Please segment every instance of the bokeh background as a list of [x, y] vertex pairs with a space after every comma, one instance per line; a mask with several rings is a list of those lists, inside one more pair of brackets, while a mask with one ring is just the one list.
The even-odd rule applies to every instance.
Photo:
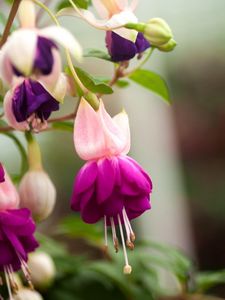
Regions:
[[[225, 0], [179, 0], [165, 1], [141, 0], [137, 12], [139, 19], [144, 22], [153, 17], [162, 17], [170, 24], [178, 45], [173, 53], [166, 54], [155, 51], [150, 61], [145, 67], [157, 72], [166, 78], [171, 91], [172, 105], [168, 105], [155, 95], [133, 83], [126, 89], [115, 88], [115, 93], [111, 96], [104, 96], [105, 104], [112, 114], [118, 113], [124, 107], [129, 114], [132, 133], [132, 146], [130, 155], [136, 159], [151, 175], [154, 185], [152, 197], [152, 210], [135, 223], [140, 237], [164, 242], [179, 247], [193, 259], [201, 270], [216, 270], [225, 268], [225, 134], [225, 16]], [[61, 217], [69, 214], [69, 204], [74, 176], [83, 163], [78, 158], [74, 150], [72, 135], [66, 132], [48, 132], [37, 136], [42, 148], [44, 165], [57, 187], [57, 207], [52, 217], [40, 227], [45, 232], [50, 231]], [[62, 18], [61, 22], [77, 36], [84, 48], [95, 48], [104, 49], [104, 33], [96, 31], [83, 22], [70, 18]], [[20, 158], [14, 145], [6, 137], [0, 136], [0, 157], [11, 173], [16, 173], [20, 163]], [[94, 59], [87, 58], [81, 67], [97, 76], [112, 76], [113, 66], [109, 63]], [[74, 104], [74, 99], [67, 99], [60, 113], [68, 112]], [[216, 290], [217, 294], [225, 297], [225, 290], [223, 285]], [[50, 22], [47, 17], [42, 23]]]

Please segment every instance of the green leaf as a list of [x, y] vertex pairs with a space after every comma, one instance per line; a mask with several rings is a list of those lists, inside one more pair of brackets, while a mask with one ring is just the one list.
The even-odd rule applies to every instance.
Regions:
[[85, 49], [84, 52], [83, 56], [86, 57], [92, 57], [102, 59], [108, 61], [112, 61], [111, 58], [109, 54], [101, 50], [97, 49], [89, 48], [90, 49]]
[[73, 132], [74, 126], [73, 122], [67, 121], [64, 121], [60, 122], [55, 122], [52, 124], [52, 128], [58, 130], [64, 131]]
[[72, 215], [74, 216], [69, 216], [62, 220], [61, 224], [59, 225], [57, 229], [57, 233], [60, 234], [66, 235], [73, 238], [82, 238], [86, 240], [88, 242], [95, 245], [98, 245], [102, 243], [103, 234], [103, 230], [98, 224], [94, 225], [90, 225], [85, 223], [81, 220], [79, 216], [76, 216]]
[[[74, 4], [78, 7], [84, 9], [89, 9], [87, 8], [91, 5], [91, 1], [89, 0], [73, 0]], [[66, 7], [70, 7], [71, 5], [68, 0], [63, 0], [62, 2], [61, 0], [57, 6], [57, 10], [58, 10], [62, 9]]]
[[79, 78], [84, 85], [87, 89], [94, 93], [107, 94], [112, 94], [113, 92], [112, 88], [98, 78], [96, 78], [86, 72], [80, 68], [75, 68], [75, 69]]
[[221, 284], [224, 284], [225, 280], [225, 270], [221, 270], [223, 271], [213, 272], [202, 272], [197, 274], [196, 277], [196, 287], [198, 292], [204, 292], [211, 288]]
[[155, 93], [162, 97], [167, 103], [171, 103], [170, 99], [168, 87], [164, 79], [159, 75], [153, 72], [148, 70], [141, 69], [136, 71], [129, 76], [130, 79], [138, 84]]
[[128, 87], [130, 83], [126, 80], [123, 80], [121, 79], [117, 81], [116, 84], [119, 88], [124, 88]]

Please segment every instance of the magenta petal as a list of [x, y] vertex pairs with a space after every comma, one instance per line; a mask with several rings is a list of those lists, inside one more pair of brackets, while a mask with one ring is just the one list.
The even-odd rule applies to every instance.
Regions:
[[4, 174], [5, 176], [4, 170], [1, 163], [0, 164], [0, 183], [5, 181]]
[[1, 255], [0, 256], [0, 266], [4, 264], [5, 265], [9, 265], [10, 263], [14, 258], [14, 251], [11, 245], [8, 243], [4, 241], [5, 242], [0, 242]]
[[74, 192], [75, 194], [82, 193], [87, 190], [92, 186], [96, 179], [98, 173], [98, 169], [97, 164], [96, 162], [88, 162], [90, 163], [86, 163], [81, 169], [76, 177], [74, 184]]
[[3, 229], [5, 234], [13, 247], [14, 247], [15, 250], [16, 248], [16, 252], [20, 254], [25, 260], [27, 256], [21, 243], [16, 235], [6, 227], [6, 228]]
[[98, 162], [98, 167], [97, 186], [97, 200], [98, 204], [102, 203], [112, 194], [115, 182], [115, 165], [116, 161], [109, 159], [103, 159]]
[[100, 209], [95, 200], [95, 198], [92, 198], [91, 200], [86, 203], [81, 203], [81, 216], [84, 222], [88, 223], [89, 224], [93, 224], [99, 221], [103, 216]]
[[11, 226], [19, 226], [24, 224], [24, 219], [27, 220], [30, 216], [31, 215], [29, 210], [25, 208], [19, 210], [18, 209], [14, 210], [8, 210], [0, 214], [0, 223]]
[[131, 219], [135, 218], [139, 216], [147, 210], [151, 209], [151, 205], [150, 203], [149, 196], [145, 196], [141, 197], [127, 197], [125, 204], [125, 208], [128, 215], [129, 219]]
[[94, 192], [94, 187], [90, 187], [89, 190], [86, 191], [81, 194], [78, 194], [74, 193], [71, 200], [71, 209], [75, 211], [80, 211], [81, 203], [83, 203], [83, 205], [86, 205], [91, 198]]
[[135, 164], [131, 161], [126, 158], [128, 157], [120, 157], [119, 160], [119, 164], [121, 172], [123, 183], [121, 188], [121, 192], [124, 194], [130, 195], [149, 194], [151, 191], [151, 187], [148, 180], [146, 178], [141, 171], [142, 169], [137, 163]]
[[123, 200], [124, 200], [122, 195], [120, 195], [118, 191], [114, 191], [114, 192], [107, 200], [107, 202], [104, 202], [103, 206], [103, 210], [104, 214], [105, 215], [109, 217], [116, 216], [121, 213], [124, 206]]

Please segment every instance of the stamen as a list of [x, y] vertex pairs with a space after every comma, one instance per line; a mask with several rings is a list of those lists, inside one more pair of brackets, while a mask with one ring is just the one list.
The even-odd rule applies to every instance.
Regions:
[[123, 214], [123, 218], [126, 231], [127, 241], [126, 239], [126, 244], [129, 249], [132, 250], [134, 249], [134, 245], [131, 241], [130, 237], [131, 233], [130, 230], [125, 214], [125, 212], [124, 208], [122, 212]]
[[132, 242], [134, 242], [136, 238], [135, 234], [133, 230], [128, 217], [126, 212], [125, 208], [123, 208], [123, 212], [124, 220], [125, 218], [129, 227], [130, 233], [130, 238]]
[[108, 217], [104, 216], [104, 228], [105, 240], [104, 251], [107, 252], [108, 248], [108, 241], [107, 226], [107, 218]]
[[24, 275], [28, 283], [29, 287], [33, 290], [34, 290], [34, 287], [31, 280], [31, 274], [27, 264], [24, 260], [20, 255], [18, 252], [17, 254], [21, 264], [21, 268]]
[[19, 290], [19, 288], [17, 282], [16, 283], [14, 275], [14, 271], [11, 264], [9, 267], [8, 265], [8, 272], [10, 276], [10, 283], [13, 290], [13, 294], [14, 293], [16, 294]]
[[129, 264], [128, 259], [126, 248], [123, 232], [123, 230], [121, 222], [120, 216], [118, 213], [118, 220], [120, 231], [121, 237], [123, 248], [124, 255], [125, 261], [125, 265], [123, 270], [124, 274], [130, 274], [132, 272], [132, 268]]
[[116, 233], [115, 225], [113, 217], [110, 217], [110, 219], [112, 231], [112, 232], [114, 247], [117, 254], [119, 250], [119, 244], [118, 239]]
[[7, 267], [4, 267], [4, 271], [6, 282], [7, 287], [9, 296], [9, 300], [13, 300], [12, 292], [11, 289], [9, 277], [7, 269]]

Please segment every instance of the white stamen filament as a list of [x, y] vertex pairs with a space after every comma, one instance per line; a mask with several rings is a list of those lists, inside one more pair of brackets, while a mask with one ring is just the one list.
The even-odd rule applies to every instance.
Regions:
[[30, 271], [27, 264], [24, 260], [20, 255], [18, 252], [17, 254], [21, 264], [21, 268], [24, 275], [29, 285], [32, 290], [34, 289], [31, 279], [31, 276]]
[[123, 208], [123, 212], [124, 222], [126, 219], [126, 222], [128, 225], [130, 232], [130, 237], [132, 242], [136, 241], [135, 240], [135, 234], [133, 230], [128, 217], [126, 212], [125, 208]]
[[111, 217], [110, 220], [111, 224], [112, 232], [114, 247], [117, 253], [119, 250], [118, 240], [117, 237], [116, 232], [115, 225], [113, 217]]
[[126, 238], [127, 236], [126, 244], [129, 249], [132, 250], [134, 249], [134, 245], [131, 240], [131, 233], [129, 225], [129, 223], [127, 222], [125, 209], [124, 208], [122, 212], [123, 216], [124, 224], [126, 232]]
[[105, 250], [107, 250], [108, 246], [108, 240], [107, 225], [107, 218], [108, 217], [104, 216], [104, 226], [105, 240]]
[[126, 248], [124, 237], [123, 230], [121, 222], [120, 216], [118, 213], [118, 220], [120, 231], [122, 243], [124, 255], [125, 263], [124, 270], [124, 274], [130, 274], [132, 271], [132, 269], [130, 265], [129, 265], [127, 253]]
[[4, 271], [6, 282], [7, 287], [9, 296], [9, 300], [13, 300], [13, 298], [11, 289], [9, 276], [8, 272], [7, 267], [4, 267]]

